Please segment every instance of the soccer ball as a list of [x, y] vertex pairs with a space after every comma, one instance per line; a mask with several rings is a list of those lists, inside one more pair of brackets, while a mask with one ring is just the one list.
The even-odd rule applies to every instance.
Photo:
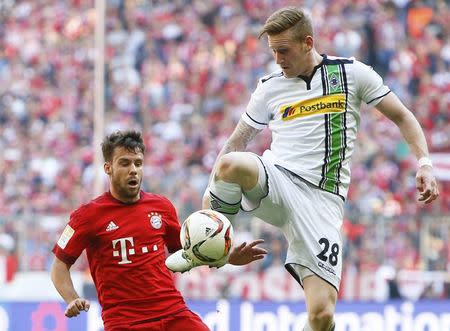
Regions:
[[199, 264], [211, 264], [222, 260], [228, 256], [231, 250], [233, 242], [233, 228], [231, 223], [223, 214], [209, 209], [195, 211], [186, 219], [182, 225], [180, 235], [180, 240], [183, 248], [187, 255], [195, 262]]

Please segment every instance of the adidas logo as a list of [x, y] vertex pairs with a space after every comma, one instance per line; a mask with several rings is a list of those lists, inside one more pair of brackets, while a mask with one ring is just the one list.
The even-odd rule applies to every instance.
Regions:
[[206, 236], [210, 234], [212, 230], [211, 228], [207, 227], [206, 226], [205, 233]]
[[110, 221], [110, 222], [107, 227], [106, 230], [107, 231], [111, 231], [115, 230], [119, 228], [113, 221]]

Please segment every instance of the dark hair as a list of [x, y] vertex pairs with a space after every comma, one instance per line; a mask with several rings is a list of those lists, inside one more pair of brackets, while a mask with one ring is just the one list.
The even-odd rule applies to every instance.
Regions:
[[266, 21], [259, 35], [260, 39], [264, 34], [268, 34], [270, 36], [279, 34], [289, 29], [291, 29], [293, 39], [299, 41], [303, 41], [308, 35], [313, 37], [313, 31], [311, 18], [302, 10], [295, 7], [285, 7], [273, 13]]
[[145, 147], [141, 133], [137, 131], [117, 131], [105, 137], [101, 145], [102, 149], [103, 157], [106, 162], [112, 161], [114, 150], [119, 147], [123, 147], [130, 151], [135, 152], [145, 152]]

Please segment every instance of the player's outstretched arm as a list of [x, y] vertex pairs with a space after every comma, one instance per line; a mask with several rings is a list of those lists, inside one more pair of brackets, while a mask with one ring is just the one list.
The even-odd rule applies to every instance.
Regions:
[[245, 265], [258, 260], [263, 259], [267, 252], [264, 248], [257, 246], [265, 241], [262, 239], [258, 239], [248, 244], [245, 242], [238, 246], [234, 248], [231, 252], [229, 257], [228, 262], [233, 265]]
[[429, 204], [439, 196], [439, 192], [438, 188], [429, 157], [428, 149], [424, 133], [419, 123], [413, 114], [403, 104], [394, 93], [391, 92], [383, 98], [383, 100], [375, 107], [396, 124], [399, 128], [402, 134], [409, 146], [412, 152], [416, 157], [419, 162], [419, 166], [416, 176], [416, 186], [419, 193], [418, 200]]
[[70, 270], [71, 265], [68, 265], [56, 257], [55, 258], [51, 268], [51, 278], [54, 285], [58, 292], [65, 301], [68, 304], [66, 308], [65, 315], [70, 318], [79, 315], [81, 311], [88, 311], [91, 303], [87, 300], [79, 297], [79, 296], [75, 290], [70, 274]]

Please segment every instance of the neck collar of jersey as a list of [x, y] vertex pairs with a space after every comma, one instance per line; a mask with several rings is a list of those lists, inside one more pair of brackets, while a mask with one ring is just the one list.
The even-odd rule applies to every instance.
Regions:
[[133, 202], [129, 202], [129, 203], [122, 201], [116, 198], [112, 195], [111, 191], [108, 191], [104, 193], [113, 201], [120, 204], [125, 205], [132, 205], [137, 203], [143, 199], [143, 192], [141, 189], [139, 195], [139, 199]]
[[327, 55], [325, 54], [320, 54], [322, 57], [322, 61], [314, 67], [312, 72], [310, 76], [308, 76], [298, 75], [297, 78], [301, 78], [302, 79], [306, 82], [310, 82], [312, 78], [315, 74], [318, 69], [323, 65], [325, 64], [327, 57]]

